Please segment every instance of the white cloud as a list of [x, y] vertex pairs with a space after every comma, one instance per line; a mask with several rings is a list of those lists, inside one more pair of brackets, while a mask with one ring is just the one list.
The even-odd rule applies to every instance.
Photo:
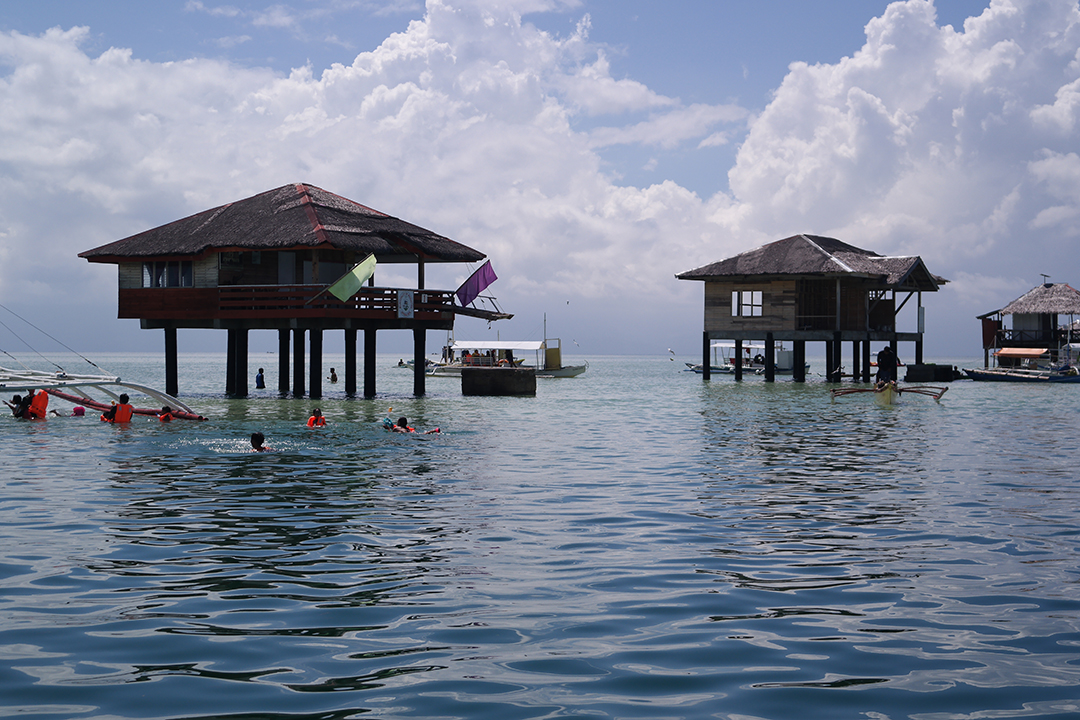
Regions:
[[[754, 117], [735, 105], [685, 105], [631, 78], [615, 79], [600, 48], [589, 40], [587, 19], [568, 37], [553, 37], [521, 19], [530, 12], [574, 7], [554, 0], [428, 0], [426, 16], [351, 61], [320, 72], [308, 66], [285, 75], [206, 59], [154, 64], [113, 48], [93, 58], [83, 50], [88, 29], [52, 30], [41, 36], [0, 33], [0, 164], [0, 302], [36, 307], [87, 343], [115, 334], [115, 272], [77, 260], [76, 253], [197, 211], [290, 182], [307, 181], [453, 237], [490, 255], [501, 279], [493, 289], [510, 312], [537, 314], [556, 300], [586, 307], [567, 332], [593, 338], [592, 352], [634, 352], [651, 332], [697, 339], [702, 288], [673, 280], [673, 274], [796, 232], [826, 233], [882, 253], [921, 253], [932, 271], [955, 281], [938, 298], [928, 299], [932, 317], [955, 315], [950, 333], [976, 348], [978, 330], [970, 315], [1000, 306], [992, 290], [1018, 296], [1052, 266], [1058, 280], [1080, 282], [1074, 246], [1080, 220], [1076, 85], [1079, 79], [1080, 15], [1075, 0], [996, 0], [960, 32], [936, 26], [933, 5], [923, 0], [896, 2], [869, 24], [864, 48], [831, 64], [794, 64], [770, 104]], [[739, 137], [750, 126], [729, 174], [731, 192], [704, 199], [671, 179], [642, 187], [614, 185], [598, 152], [613, 145], [642, 149], [641, 166], [665, 167], [655, 159], [671, 149], [711, 148]], [[469, 270], [451, 267], [429, 271], [428, 284], [453, 287]], [[584, 126], [602, 114], [605, 127]]]

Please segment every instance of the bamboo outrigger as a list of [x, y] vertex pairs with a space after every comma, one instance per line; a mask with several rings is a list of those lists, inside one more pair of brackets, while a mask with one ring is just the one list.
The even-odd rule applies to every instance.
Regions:
[[923, 386], [917, 386], [901, 387], [894, 381], [879, 383], [871, 388], [838, 388], [831, 390], [831, 400], [835, 401], [836, 397], [859, 393], [873, 393], [875, 399], [878, 403], [888, 405], [895, 404], [903, 393], [911, 393], [930, 396], [939, 401], [948, 389], [947, 387]]
[[[53, 372], [26, 370], [19, 371], [0, 367], [0, 393], [42, 390], [53, 396], [98, 410], [108, 410], [112, 403], [96, 400], [86, 392], [87, 388], [96, 389], [118, 403], [120, 389], [131, 390], [146, 395], [161, 406], [170, 406], [173, 417], [183, 419], [202, 420], [206, 419], [174, 396], [140, 384], [122, 381], [120, 377], [100, 375], [74, 375], [63, 371]], [[156, 416], [160, 410], [155, 408], [135, 408], [134, 414]]]

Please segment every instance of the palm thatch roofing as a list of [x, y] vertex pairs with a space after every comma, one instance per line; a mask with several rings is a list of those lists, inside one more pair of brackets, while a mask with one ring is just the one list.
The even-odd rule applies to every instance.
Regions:
[[309, 184], [290, 184], [202, 212], [78, 254], [91, 262], [115, 263], [150, 257], [202, 256], [209, 252], [332, 249], [374, 254], [379, 262], [475, 262], [483, 259], [485, 254], [450, 239]]
[[1080, 314], [1080, 292], [1065, 283], [1045, 283], [1034, 288], [999, 311], [1000, 315], [1017, 314], [1048, 314], [1069, 315]]
[[798, 234], [717, 262], [678, 274], [677, 278], [685, 280], [733, 280], [753, 277], [786, 276], [859, 277], [878, 280], [886, 288], [933, 292], [948, 281], [929, 272], [919, 256], [885, 256], [850, 245], [833, 238], [806, 234]]

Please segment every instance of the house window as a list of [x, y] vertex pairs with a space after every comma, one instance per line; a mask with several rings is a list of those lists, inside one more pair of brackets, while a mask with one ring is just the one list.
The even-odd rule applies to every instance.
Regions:
[[732, 296], [731, 313], [733, 317], [758, 317], [762, 316], [763, 301], [761, 291], [733, 291]]
[[187, 287], [193, 287], [193, 261], [151, 261], [143, 263], [142, 286], [146, 288]]

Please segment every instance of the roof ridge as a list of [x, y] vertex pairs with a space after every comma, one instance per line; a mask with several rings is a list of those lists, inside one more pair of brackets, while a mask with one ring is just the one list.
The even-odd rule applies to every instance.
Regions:
[[800, 234], [801, 237], [819, 251], [835, 262], [840, 265], [842, 269], [848, 272], [855, 272], [852, 268], [832, 254], [825, 250], [816, 242], [810, 239], [810, 236], [805, 234]]

